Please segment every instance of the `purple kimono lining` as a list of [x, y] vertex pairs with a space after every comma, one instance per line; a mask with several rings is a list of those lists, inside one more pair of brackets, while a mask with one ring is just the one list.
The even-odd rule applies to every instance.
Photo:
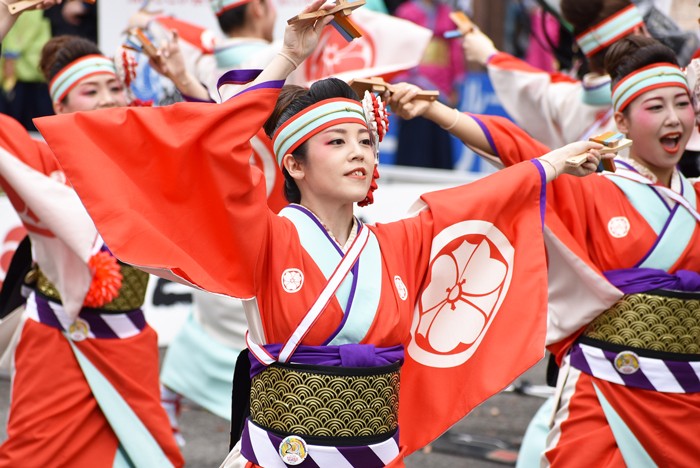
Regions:
[[[222, 75], [218, 81], [217, 85], [217, 89], [226, 84], [237, 85], [245, 85], [255, 80], [263, 70], [231, 70]], [[235, 95], [239, 95], [254, 90], [267, 88], [280, 89], [284, 86], [285, 80], [275, 80], [257, 84], [246, 89]]]

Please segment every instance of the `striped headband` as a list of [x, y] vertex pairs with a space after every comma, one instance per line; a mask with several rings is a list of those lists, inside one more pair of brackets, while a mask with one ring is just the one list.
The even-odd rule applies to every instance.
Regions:
[[117, 77], [116, 69], [113, 61], [105, 56], [99, 55], [87, 55], [71, 63], [62, 69], [51, 81], [49, 85], [49, 89], [51, 98], [54, 103], [62, 101], [71, 90], [82, 80], [90, 76], [101, 74], [111, 74]]
[[282, 159], [286, 154], [290, 154], [311, 137], [332, 126], [344, 123], [358, 123], [368, 128], [368, 126], [363, 108], [360, 102], [343, 98], [334, 98], [321, 101], [295, 115], [285, 122], [275, 133], [273, 137], [273, 147], [278, 164], [282, 166]]
[[668, 63], [656, 63], [638, 70], [625, 77], [619, 82], [615, 86], [612, 91], [612, 99], [614, 110], [621, 112], [637, 97], [643, 93], [651, 90], [666, 87], [680, 87], [689, 92], [687, 78], [680, 68], [675, 65]]
[[226, 11], [250, 2], [251, 0], [210, 0], [211, 7], [214, 12], [216, 16], [220, 16]]
[[576, 42], [583, 53], [589, 58], [601, 50], [609, 46], [618, 40], [626, 36], [639, 27], [644, 25], [644, 21], [638, 9], [635, 5], [630, 5], [603, 21], [590, 28], [575, 38]]

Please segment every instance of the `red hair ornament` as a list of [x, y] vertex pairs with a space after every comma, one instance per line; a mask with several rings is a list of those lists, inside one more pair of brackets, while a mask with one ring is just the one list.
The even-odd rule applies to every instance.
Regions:
[[373, 172], [371, 184], [367, 195], [365, 199], [358, 203], [358, 206], [363, 207], [370, 205], [374, 202], [373, 193], [378, 187], [376, 181], [379, 177], [377, 166], [378, 162], [379, 144], [387, 133], [389, 124], [388, 117], [388, 113], [385, 108], [384, 104], [379, 97], [366, 90], [362, 103], [370, 133], [371, 142], [375, 157], [375, 164]]

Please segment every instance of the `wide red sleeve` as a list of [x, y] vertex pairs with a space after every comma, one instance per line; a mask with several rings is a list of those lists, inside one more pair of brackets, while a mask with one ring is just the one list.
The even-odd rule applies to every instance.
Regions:
[[255, 295], [257, 275], [252, 274], [264, 260], [269, 218], [264, 175], [250, 164], [252, 149], [249, 141], [260, 129], [274, 107], [281, 83], [274, 82], [243, 93], [220, 105], [189, 103], [157, 108], [120, 108], [77, 113], [37, 119], [35, 123], [58, 159], [112, 252], [124, 262], [157, 270], [157, 274], [191, 283], [210, 291], [247, 299]]
[[[402, 259], [395, 273], [406, 279], [413, 322], [406, 345], [406, 360], [402, 372], [400, 408], [401, 443], [409, 453], [428, 444], [484, 400], [505, 387], [544, 355], [547, 307], [547, 271], [543, 237], [544, 171], [539, 162], [524, 162], [464, 186], [423, 195], [417, 206], [421, 209], [415, 217], [374, 228], [385, 257]], [[406, 265], [407, 273], [400, 272], [401, 263]]]
[[[562, 175], [548, 184], [547, 195], [547, 203], [551, 213], [547, 217], [548, 225], [564, 226], [575, 239], [577, 244], [585, 251], [587, 249], [588, 211], [595, 209], [587, 202], [594, 199], [595, 191], [592, 186], [596, 176], [590, 176], [586, 178], [579, 178], [568, 175]], [[505, 166], [511, 166], [525, 160], [533, 159], [550, 152], [550, 149], [530, 136], [522, 129], [509, 120], [502, 117], [470, 114], [483, 130], [493, 150], [493, 154], [499, 158]], [[558, 220], [553, 220], [554, 212], [558, 216]]]

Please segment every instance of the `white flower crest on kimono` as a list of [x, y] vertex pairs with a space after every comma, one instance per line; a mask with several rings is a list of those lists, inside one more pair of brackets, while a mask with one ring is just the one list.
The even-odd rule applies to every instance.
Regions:
[[482, 240], [477, 246], [464, 240], [452, 253], [443, 253], [436, 258], [431, 267], [431, 281], [425, 289], [421, 299], [422, 313], [417, 332], [425, 337], [436, 352], [449, 353], [462, 344], [472, 344], [479, 337], [491, 314], [501, 292], [508, 268], [502, 261], [491, 257], [491, 248], [486, 240]]

